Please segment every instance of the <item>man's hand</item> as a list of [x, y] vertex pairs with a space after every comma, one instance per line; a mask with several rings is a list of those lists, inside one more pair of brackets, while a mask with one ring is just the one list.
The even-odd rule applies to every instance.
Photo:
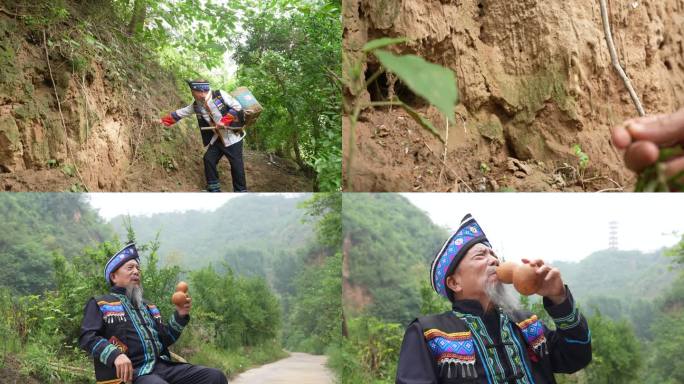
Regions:
[[529, 264], [536, 268], [537, 277], [542, 281], [540, 287], [536, 294], [549, 298], [555, 305], [562, 303], [566, 297], [565, 287], [561, 277], [560, 271], [556, 268], [545, 265], [543, 260], [539, 259], [534, 260], [522, 259], [521, 261], [525, 264]]
[[229, 113], [224, 116], [221, 119], [217, 124], [217, 128], [219, 126], [222, 128], [224, 128], [230, 125], [235, 119], [233, 115]]
[[160, 122], [167, 127], [174, 125], [176, 122], [176, 121], [170, 114], [161, 118]]
[[181, 316], [187, 316], [189, 313], [191, 309], [191, 297], [187, 297], [187, 300], [185, 304], [181, 306], [176, 305], [176, 309]]
[[[631, 119], [612, 129], [612, 141], [617, 148], [626, 150], [624, 155], [626, 166], [637, 173], [658, 161], [660, 153], [660, 148], [675, 146], [679, 144], [684, 144], [684, 108], [670, 114], [662, 114]], [[684, 156], [677, 156], [665, 162], [666, 168], [665, 173], [667, 177], [673, 177], [684, 170]]]
[[119, 379], [124, 382], [132, 382], [133, 378], [133, 367], [131, 361], [125, 354], [121, 354], [115, 359], [114, 364], [116, 368], [116, 374]]

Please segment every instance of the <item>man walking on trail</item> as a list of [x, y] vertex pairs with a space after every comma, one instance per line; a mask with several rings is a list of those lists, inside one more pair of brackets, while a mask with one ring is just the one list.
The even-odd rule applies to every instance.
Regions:
[[227, 379], [221, 370], [171, 361], [168, 349], [179, 337], [190, 319], [191, 302], [189, 300], [181, 306], [176, 305], [176, 310], [165, 324], [157, 307], [143, 299], [143, 292], [139, 266], [139, 257], [134, 244], [130, 243], [114, 255], [107, 263], [104, 270], [104, 277], [111, 288], [108, 294], [91, 298], [85, 306], [79, 341], [80, 346], [94, 358], [95, 376], [98, 384], [118, 384], [122, 382], [140, 384], [228, 384]]
[[[220, 181], [217, 167], [221, 157], [226, 156], [231, 166], [231, 175], [234, 192], [247, 192], [243, 158], [243, 140], [245, 133], [240, 127], [244, 126], [244, 112], [239, 102], [229, 94], [221, 90], [211, 91], [209, 82], [203, 79], [199, 79], [187, 82], [190, 87], [194, 100], [192, 104], [177, 110], [162, 118], [161, 123], [168, 127], [173, 125], [183, 118], [195, 114], [197, 118], [201, 132], [203, 143], [206, 149], [203, 159], [208, 192], [220, 192]], [[232, 126], [238, 129], [229, 129], [225, 134], [220, 134], [219, 129], [224, 129]]]

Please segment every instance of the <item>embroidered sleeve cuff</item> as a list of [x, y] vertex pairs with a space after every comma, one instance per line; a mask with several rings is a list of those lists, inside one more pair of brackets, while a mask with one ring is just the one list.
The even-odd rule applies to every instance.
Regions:
[[177, 332], [181, 332], [183, 328], [187, 325], [190, 319], [190, 315], [182, 316], [176, 311], [174, 311], [169, 325], [173, 327]]
[[115, 359], [121, 354], [117, 347], [110, 343], [108, 343], [106, 347], [105, 347], [100, 355], [99, 360], [105, 365], [109, 367], [113, 367]]
[[566, 299], [562, 302], [556, 305], [555, 305], [548, 299], [544, 297], [544, 307], [553, 320], [557, 328], [561, 330], [567, 330], [576, 327], [580, 322], [581, 318], [569, 289], [566, 284]]

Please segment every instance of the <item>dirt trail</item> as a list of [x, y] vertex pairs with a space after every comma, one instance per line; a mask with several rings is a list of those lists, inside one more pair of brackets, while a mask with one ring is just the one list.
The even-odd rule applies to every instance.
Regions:
[[259, 384], [263, 383], [278, 384], [319, 384], [334, 383], [334, 377], [332, 373], [325, 365], [327, 357], [294, 352], [287, 358], [253, 369], [246, 371], [229, 382], [232, 384]]

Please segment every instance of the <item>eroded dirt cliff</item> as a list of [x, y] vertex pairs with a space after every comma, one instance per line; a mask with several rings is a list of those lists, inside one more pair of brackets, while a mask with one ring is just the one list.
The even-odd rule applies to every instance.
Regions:
[[[361, 47], [368, 41], [385, 36], [409, 38], [411, 42], [391, 48], [395, 53], [416, 54], [452, 70], [457, 78], [460, 102], [456, 108], [457, 124], [450, 126], [446, 160], [442, 162], [444, 146], [398, 109], [365, 110], [356, 129], [353, 169], [348, 170], [349, 145], [345, 146], [345, 184], [357, 190], [443, 191], [462, 190], [492, 191], [509, 189], [528, 191], [631, 189], [635, 177], [623, 168], [621, 156], [610, 143], [609, 128], [637, 114], [623, 83], [612, 67], [603, 31], [598, 1], [551, 2], [536, 0], [344, 0], [346, 65], [358, 59]], [[611, 0], [610, 20], [619, 57], [645, 107], [647, 114], [672, 111], [684, 105], [684, 0], [637, 1]], [[380, 100], [393, 93], [417, 107], [439, 127], [442, 137], [446, 137], [446, 123], [434, 108], [427, 106], [400, 83], [382, 76], [368, 88], [365, 99]], [[589, 157], [588, 166], [583, 171], [574, 149], [575, 144]], [[367, 74], [373, 73], [378, 65], [372, 56], [364, 65]], [[344, 144], [349, 142], [349, 120], [345, 119]]]
[[[158, 123], [160, 117], [190, 103], [190, 94], [178, 94], [178, 81], [170, 71], [157, 65], [156, 56], [107, 23], [107, 11], [99, 9], [91, 10], [76, 1], [67, 3], [70, 19], [56, 24], [44, 25], [39, 16], [31, 15], [29, 6], [14, 7], [12, 3], [0, 1], [0, 190], [13, 191], [201, 191], [205, 185], [202, 158], [204, 152], [195, 118], [188, 118], [168, 130]], [[291, 162], [265, 153], [245, 150], [245, 164], [248, 186], [252, 191], [309, 191], [314, 183]], [[224, 158], [219, 166], [224, 191], [231, 191], [229, 164]]]

